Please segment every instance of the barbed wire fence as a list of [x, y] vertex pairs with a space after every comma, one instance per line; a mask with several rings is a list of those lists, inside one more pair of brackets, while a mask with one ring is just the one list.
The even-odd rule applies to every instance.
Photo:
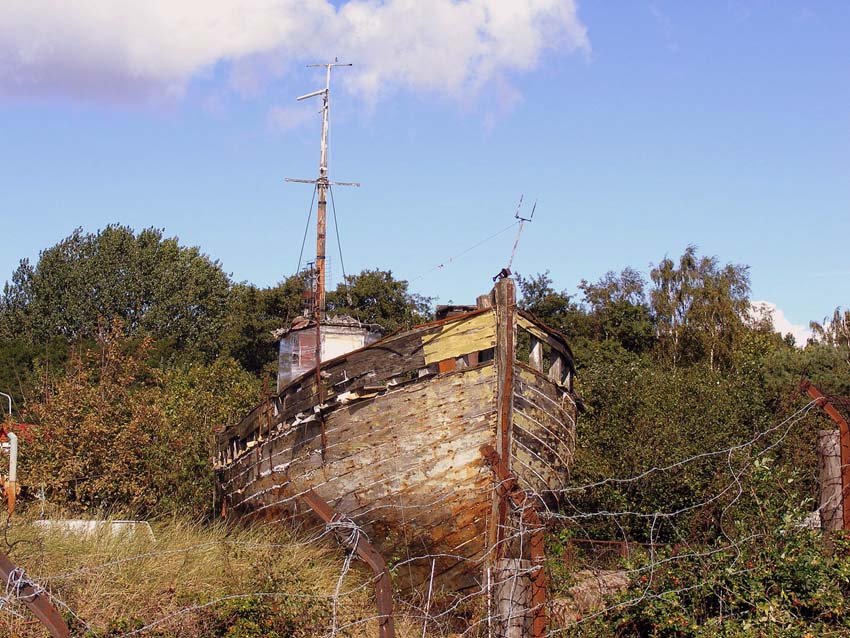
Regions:
[[[569, 636], [578, 629], [612, 613], [650, 601], [678, 596], [709, 585], [699, 582], [658, 589], [661, 573], [680, 565], [727, 556], [729, 576], [745, 575], [753, 569], [740, 561], [747, 548], [764, 539], [763, 531], [740, 535], [726, 520], [744, 494], [744, 477], [757, 461], [779, 447], [818, 403], [813, 400], [789, 416], [734, 445], [659, 464], [630, 476], [607, 478], [582, 485], [565, 485], [552, 500], [537, 499], [543, 524], [550, 529], [571, 529], [578, 537], [583, 532], [590, 536], [586, 525], [601, 521], [614, 524], [628, 544], [628, 528], [640, 522], [646, 531], [646, 540], [618, 572], [626, 582], [642, 584], [632, 596], [629, 590], [616, 599], [600, 596], [600, 604], [590, 612], [570, 615], [559, 608], [563, 601], [551, 598], [546, 603], [549, 620], [546, 636]], [[25, 574], [73, 623], [79, 633], [103, 634], [108, 628], [94, 625], [75, 611], [72, 595], [74, 583], [101, 573], [108, 582], [126, 569], [152, 560], [180, 556], [185, 566], [198, 556], [228, 548], [252, 551], [290, 550], [318, 546], [342, 535], [349, 538], [339, 543], [342, 550], [331, 590], [314, 594], [297, 587], [265, 589], [227, 594], [183, 604], [172, 604], [172, 609], [153, 618], [141, 620], [126, 630], [110, 628], [108, 635], [117, 638], [151, 635], [183, 635], [172, 627], [181, 620], [228, 603], [251, 600], [286, 601], [310, 601], [323, 604], [332, 611], [310, 634], [323, 637], [375, 635], [382, 618], [368, 603], [378, 579], [351, 567], [356, 563], [351, 547], [364, 526], [379, 518], [385, 508], [398, 508], [402, 512], [423, 506], [377, 503], [360, 513], [360, 526], [346, 518], [329, 525], [302, 528], [296, 541], [282, 543], [246, 542], [224, 539], [162, 550], [154, 549], [59, 573]], [[521, 578], [532, 578], [536, 566], [520, 566], [512, 576], [501, 576], [494, 570], [479, 570], [482, 565], [492, 563], [502, 548], [497, 544], [472, 558], [462, 554], [417, 552], [408, 546], [405, 556], [394, 560], [389, 571], [401, 582], [410, 565], [424, 565], [431, 575], [419, 591], [403, 591], [395, 597], [394, 618], [399, 636], [452, 636], [476, 638], [502, 635], [500, 628], [516, 619], [520, 625], [533, 609], [499, 610], [492, 592], [507, 584], [514, 589]], [[636, 484], [688, 468], [696, 463], [711, 460], [722, 464], [726, 478], [696, 501], [654, 511], [597, 509], [585, 511], [573, 497], [607, 487]], [[435, 590], [434, 577], [436, 562], [472, 563], [482, 574], [477, 586], [451, 595]], [[713, 544], [692, 544], [676, 523], [691, 513], [708, 508], [719, 508], [717, 538]], [[18, 623], [18, 630], [30, 623], [14, 594], [14, 583], [0, 583], [0, 619]], [[521, 558], [528, 542], [529, 528], [514, 510], [500, 544], [506, 546], [519, 545]], [[679, 537], [684, 551], [659, 551], [663, 529], [669, 537]], [[485, 488], [489, 498], [500, 485], [493, 481]], [[358, 613], [340, 613], [347, 605]], [[432, 507], [449, 497], [443, 496], [431, 503]], [[43, 635], [32, 627], [32, 636]]]

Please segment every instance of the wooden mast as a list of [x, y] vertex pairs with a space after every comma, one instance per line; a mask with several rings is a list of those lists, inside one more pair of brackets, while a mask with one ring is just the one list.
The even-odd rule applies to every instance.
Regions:
[[[328, 175], [328, 143], [330, 100], [330, 90], [331, 68], [336, 67], [349, 67], [353, 64], [334, 62], [330, 63], [306, 65], [310, 67], [324, 67], [326, 71], [326, 88], [296, 98], [300, 101], [313, 97], [322, 96], [323, 100], [322, 117], [322, 127], [320, 147], [319, 177], [315, 180], [309, 180], [286, 178], [287, 182], [313, 183], [318, 192], [316, 251], [316, 290], [315, 319], [318, 325], [325, 317], [326, 305], [326, 241], [327, 219], [327, 193], [331, 185], [352, 186], [360, 186], [357, 182], [330, 182]], [[317, 365], [320, 361], [321, 347], [317, 342]]]

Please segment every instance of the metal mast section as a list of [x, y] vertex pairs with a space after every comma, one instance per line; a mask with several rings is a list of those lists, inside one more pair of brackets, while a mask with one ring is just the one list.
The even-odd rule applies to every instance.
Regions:
[[328, 175], [328, 137], [329, 125], [331, 68], [336, 67], [350, 67], [353, 65], [335, 61], [331, 63], [317, 64], [309, 64], [308, 67], [326, 67], [326, 84], [325, 88], [296, 98], [300, 101], [317, 96], [323, 97], [321, 142], [320, 153], [319, 177], [315, 180], [285, 178], [287, 182], [294, 182], [314, 184], [318, 191], [316, 262], [316, 321], [320, 322], [325, 318], [326, 304], [326, 236], [327, 190], [333, 185], [358, 187], [360, 183], [352, 182], [330, 182]]

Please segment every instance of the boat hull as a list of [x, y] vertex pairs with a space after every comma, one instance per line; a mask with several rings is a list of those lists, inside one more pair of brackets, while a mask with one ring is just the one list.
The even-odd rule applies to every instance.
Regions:
[[[458, 591], [480, 586], [484, 564], [493, 555], [498, 519], [496, 485], [480, 450], [486, 445], [498, 448], [502, 372], [493, 351], [497, 337], [497, 315], [491, 310], [428, 326], [390, 338], [326, 364], [320, 376], [306, 376], [257, 408], [245, 421], [220, 434], [219, 485], [226, 510], [233, 514], [258, 516], [312, 527], [319, 524], [299, 497], [309, 489], [358, 524], [391, 565], [399, 586], [416, 589], [432, 577], [439, 587]], [[513, 361], [509, 395], [510, 410], [508, 463], [522, 487], [537, 495], [539, 503], [552, 506], [555, 492], [565, 486], [574, 449], [576, 404], [564, 376]], [[371, 359], [373, 372], [383, 367], [385, 372], [355, 377], [364, 361]], [[344, 383], [332, 383], [343, 368]]]

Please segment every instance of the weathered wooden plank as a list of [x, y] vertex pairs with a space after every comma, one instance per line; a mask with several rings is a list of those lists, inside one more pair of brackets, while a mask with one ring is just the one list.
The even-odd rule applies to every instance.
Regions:
[[461, 321], [445, 324], [436, 334], [422, 339], [425, 363], [435, 363], [443, 360], [494, 347], [495, 343], [495, 312], [486, 312]]
[[[488, 476], [481, 471], [480, 446], [492, 441], [495, 424], [495, 370], [493, 362], [394, 390], [352, 406], [341, 407], [325, 415], [329, 441], [324, 465], [319, 459], [316, 434], [284, 472], [269, 472], [270, 458], [255, 464], [263, 470], [249, 472], [250, 479], [241, 496], [243, 505], [286, 507], [275, 487], [283, 484], [288, 498], [311, 487], [337, 509], [348, 513], [368, 530], [377, 526], [394, 531], [394, 542], [405, 536], [416, 539], [420, 547], [436, 547], [445, 537], [456, 543], [480, 541], [489, 503]], [[294, 433], [264, 442], [257, 447], [263, 455], [283, 455], [292, 455]], [[457, 570], [457, 586], [465, 586], [471, 577], [466, 570]], [[443, 493], [448, 498], [435, 504], [435, 495]], [[480, 547], [470, 546], [463, 555], [478, 552]], [[367, 515], [377, 506], [382, 507], [374, 517]], [[312, 444], [314, 454], [303, 455]], [[460, 499], [451, 499], [453, 493], [462, 495]], [[451, 570], [451, 560], [443, 568]]]
[[565, 337], [556, 331], [546, 326], [529, 313], [521, 310], [517, 312], [517, 325], [542, 341], [563, 355], [570, 370], [574, 370], [574, 356], [569, 346]]
[[530, 342], [529, 364], [531, 367], [542, 371], [543, 367], [543, 342], [536, 337], [532, 335]]

